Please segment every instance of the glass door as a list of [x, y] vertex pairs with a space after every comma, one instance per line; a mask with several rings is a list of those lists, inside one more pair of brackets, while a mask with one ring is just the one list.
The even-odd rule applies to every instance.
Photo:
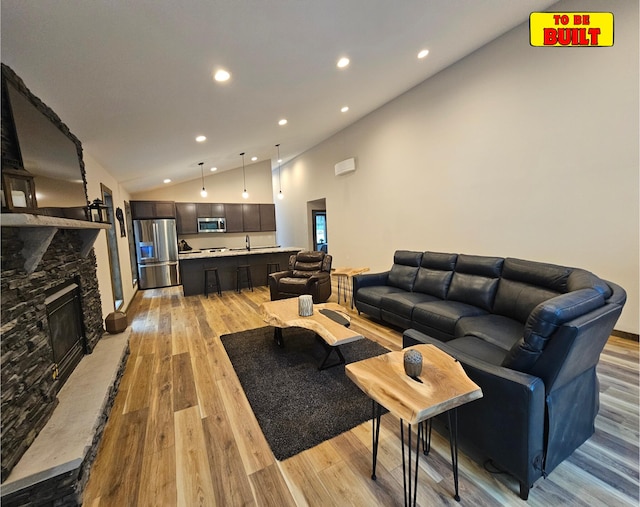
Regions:
[[328, 253], [327, 225], [326, 218], [326, 210], [312, 210], [313, 224], [313, 234], [314, 250]]

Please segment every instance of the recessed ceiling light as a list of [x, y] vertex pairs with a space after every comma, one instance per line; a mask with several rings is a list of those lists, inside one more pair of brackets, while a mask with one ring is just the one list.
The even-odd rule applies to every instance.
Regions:
[[348, 111], [349, 111], [349, 107], [347, 106], [345, 106], [341, 108], [341, 112], [344, 113]]
[[206, 141], [206, 136], [202, 135], [200, 135], [196, 137], [195, 140], [200, 143]]
[[210, 170], [212, 172], [217, 171], [217, 167], [211, 167]]
[[288, 122], [287, 120], [283, 118], [284, 119], [279, 120], [278, 124], [281, 126], [283, 126], [287, 124]]
[[283, 162], [282, 161], [282, 159], [280, 158], [276, 161], [279, 163]]
[[429, 53], [429, 50], [425, 49], [421, 50], [417, 55], [419, 59], [425, 58]]
[[338, 60], [337, 65], [338, 68], [344, 68], [348, 66], [350, 62], [349, 58], [345, 57], [343, 57]]
[[258, 157], [257, 156], [253, 156], [251, 159], [251, 161], [257, 161]]
[[170, 183], [171, 181], [171, 179], [167, 179], [169, 178], [163, 180], [163, 181], [166, 185], [166, 183]]
[[219, 82], [224, 82], [229, 80], [231, 76], [229, 72], [223, 69], [220, 69], [216, 71], [214, 75], [214, 79]]

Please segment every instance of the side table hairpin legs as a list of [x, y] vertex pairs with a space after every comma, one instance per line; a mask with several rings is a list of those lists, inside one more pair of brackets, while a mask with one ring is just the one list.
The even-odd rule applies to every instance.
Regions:
[[[425, 456], [429, 454], [431, 446], [432, 419], [418, 422], [415, 455], [415, 467], [412, 474], [412, 425], [407, 423], [407, 454], [405, 454], [405, 422], [400, 418], [400, 437], [402, 452], [404, 503], [405, 507], [416, 505], [417, 497], [417, 481], [421, 446]], [[457, 409], [455, 408], [447, 412], [449, 424], [451, 457], [455, 491], [454, 499], [460, 502], [458, 479], [458, 452], [457, 429]], [[371, 480], [377, 480], [376, 470], [382, 409], [381, 405], [372, 399], [372, 446], [373, 452]]]

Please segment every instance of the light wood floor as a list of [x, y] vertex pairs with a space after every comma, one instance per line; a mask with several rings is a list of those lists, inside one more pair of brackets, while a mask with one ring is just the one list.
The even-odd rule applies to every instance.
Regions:
[[[371, 425], [369, 421], [346, 433], [284, 461], [275, 460], [246, 399], [218, 336], [265, 325], [255, 312], [258, 305], [269, 298], [266, 287], [257, 288], [255, 292], [224, 292], [222, 297], [182, 296], [180, 287], [139, 291], [128, 313], [132, 328], [130, 357], [84, 496], [84, 505], [92, 507], [119, 506], [234, 506], [249, 505], [282, 506], [387, 506], [402, 505], [402, 475], [398, 420], [388, 414], [383, 417], [376, 483], [371, 480]], [[598, 366], [602, 394], [596, 434], [545, 479], [540, 479], [531, 491], [528, 503], [519, 499], [517, 482], [504, 475], [492, 475], [461, 450], [459, 458], [461, 505], [475, 506], [518, 505], [544, 506], [569, 505], [638, 505], [639, 472], [638, 343], [611, 337]], [[455, 505], [448, 441], [434, 431], [432, 453], [420, 463], [418, 505]], [[352, 327], [391, 349], [400, 349], [402, 336], [353, 313]]]

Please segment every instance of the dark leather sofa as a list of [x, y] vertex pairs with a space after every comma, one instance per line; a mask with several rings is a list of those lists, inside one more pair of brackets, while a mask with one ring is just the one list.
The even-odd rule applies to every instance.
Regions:
[[332, 256], [320, 251], [303, 251], [290, 256], [287, 270], [269, 274], [269, 284], [271, 300], [276, 300], [295, 297], [305, 294], [312, 295], [314, 303], [323, 303], [331, 296], [331, 270]]
[[509, 473], [520, 482], [520, 497], [527, 500], [529, 491], [537, 479], [548, 474], [594, 433], [594, 422], [599, 406], [599, 386], [596, 369], [600, 354], [625, 304], [626, 292], [618, 285], [601, 279], [585, 270], [518, 259], [430, 252], [396, 251], [392, 268], [384, 273], [356, 275], [353, 279], [354, 300], [357, 310], [403, 330], [403, 348], [422, 343], [432, 343], [460, 361], [468, 376], [483, 389], [483, 398], [458, 408], [458, 430], [462, 441], [471, 444], [498, 468]]

